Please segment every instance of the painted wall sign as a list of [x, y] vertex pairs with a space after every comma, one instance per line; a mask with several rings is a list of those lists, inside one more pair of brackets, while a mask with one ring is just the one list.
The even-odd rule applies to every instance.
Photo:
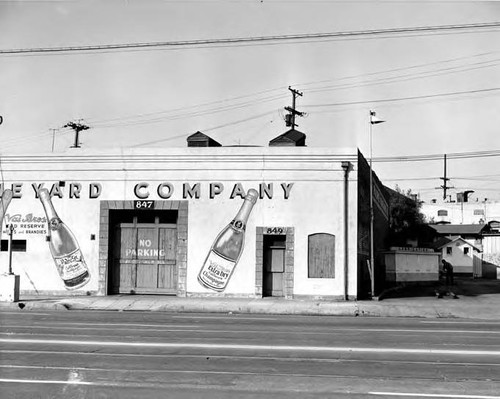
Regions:
[[8, 225], [12, 224], [14, 228], [15, 234], [37, 234], [46, 235], [47, 233], [46, 224], [47, 220], [45, 216], [37, 216], [32, 213], [24, 214], [19, 213], [15, 214], [10, 214], [8, 213], [4, 215], [5, 224]]
[[[52, 184], [49, 192], [51, 197], [56, 197], [63, 198], [66, 196], [71, 199], [80, 199], [84, 192], [91, 199], [98, 198], [102, 192], [102, 187], [100, 183], [91, 183], [84, 188], [84, 187], [81, 183], [75, 182], [61, 184], [61, 182], [57, 182]], [[22, 198], [23, 194], [23, 183], [11, 183], [11, 189], [13, 193], [13, 198]], [[35, 198], [39, 198], [40, 189], [46, 188], [44, 183], [32, 183], [31, 185]], [[0, 196], [4, 189], [4, 185], [0, 183]]]
[[52, 202], [48, 189], [42, 188], [39, 193], [39, 198], [45, 211], [46, 218], [49, 229], [48, 234], [49, 237], [48, 246], [57, 270], [66, 289], [73, 290], [81, 287], [87, 284], [90, 280], [91, 276], [76, 238], [67, 225], [60, 219]]
[[201, 285], [212, 290], [220, 292], [224, 291], [244, 249], [244, 245], [246, 224], [258, 197], [258, 192], [254, 189], [250, 189], [248, 192], [240, 209], [234, 218], [229, 224], [225, 226], [215, 239], [210, 249], [206, 259], [198, 275], [198, 280]]
[[[142, 238], [137, 239], [137, 247], [131, 247], [125, 249], [125, 258], [154, 259], [163, 258], [166, 256], [166, 252], [164, 248], [158, 248], [159, 244], [156, 239]], [[145, 230], [142, 232], [147, 234]]]
[[[150, 200], [150, 197], [156, 196], [160, 199], [170, 199], [176, 193], [183, 199], [199, 199], [203, 197], [213, 199], [224, 193], [229, 194], [229, 199], [239, 198], [244, 199], [247, 193], [247, 191], [242, 183], [237, 182], [226, 187], [222, 182], [212, 182], [205, 184], [198, 182], [192, 183], [184, 182], [179, 188], [169, 181], [151, 185], [147, 182], [139, 182], [133, 185], [132, 193], [138, 200]], [[103, 188], [101, 183], [93, 182], [87, 185], [77, 182], [61, 182], [54, 182], [49, 188], [45, 187], [45, 183], [31, 183], [32, 192], [35, 198], [39, 199], [39, 193], [41, 189], [47, 188], [51, 197], [75, 199], [85, 198], [96, 199], [100, 197], [103, 192]], [[282, 183], [260, 183], [257, 191], [260, 199], [269, 198], [280, 197], [284, 199], [289, 199], [294, 183], [280, 182]], [[12, 183], [10, 186], [13, 194], [13, 198], [23, 198], [24, 183]], [[4, 190], [4, 185], [0, 183], [0, 196]], [[144, 203], [137, 202], [138, 205], [143, 205]]]
[[[244, 199], [247, 193], [242, 183], [238, 182], [234, 184], [228, 189], [220, 182], [210, 182], [207, 187], [199, 183], [182, 183], [182, 199], [198, 199], [204, 196], [212, 199], [226, 191], [230, 193], [228, 198], [233, 199], [237, 197]], [[175, 193], [175, 188], [173, 184], [169, 182], [164, 182], [152, 187], [146, 182], [139, 182], [134, 187], [134, 195], [140, 199], [148, 199], [152, 194], [150, 193], [154, 190], [160, 199], [169, 199]], [[284, 199], [288, 199], [294, 183], [287, 183], [283, 182], [276, 186], [274, 183], [260, 183], [258, 192], [260, 200], [266, 197], [270, 199], [277, 195], [282, 195]]]

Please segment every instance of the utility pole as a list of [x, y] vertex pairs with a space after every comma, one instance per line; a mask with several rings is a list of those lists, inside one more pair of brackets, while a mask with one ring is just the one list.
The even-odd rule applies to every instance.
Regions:
[[285, 107], [283, 108], [289, 112], [289, 114], [287, 114], [285, 118], [286, 126], [291, 126], [293, 130], [296, 126], [298, 126], [295, 122], [295, 117], [298, 116], [303, 117], [304, 113], [299, 111], [295, 109], [296, 105], [296, 100], [297, 96], [303, 96], [303, 93], [302, 93], [297, 90], [293, 89], [290, 86], [287, 88], [291, 91], [292, 95], [292, 107]]
[[454, 188], [447, 185], [447, 182], [451, 179], [447, 178], [447, 156], [448, 155], [444, 154], [444, 176], [439, 179], [443, 180], [443, 186], [442, 184], [439, 188], [438, 186], [437, 189], [443, 189], [443, 200], [446, 200], [447, 194], [447, 190]]
[[90, 129], [91, 128], [87, 125], [83, 124], [80, 122], [68, 122], [67, 124], [62, 127], [64, 128], [68, 128], [68, 127], [74, 130], [75, 132], [75, 140], [74, 145], [70, 148], [80, 148], [79, 138], [79, 134], [81, 130], [82, 131]]

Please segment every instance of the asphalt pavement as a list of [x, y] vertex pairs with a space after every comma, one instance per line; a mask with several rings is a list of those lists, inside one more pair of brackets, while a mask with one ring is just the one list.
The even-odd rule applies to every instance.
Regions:
[[173, 398], [178, 399], [357, 399], [400, 398], [500, 399], [500, 321], [453, 319], [442, 320], [418, 318], [352, 317], [273, 315], [144, 312], [62, 311], [54, 310], [14, 312], [0, 310], [0, 398], [39, 399], [44, 398], [99, 399]]
[[277, 298], [271, 297], [253, 298], [199, 297], [192, 296], [183, 298], [174, 296], [146, 295], [73, 296], [43, 297], [39, 296], [21, 297], [18, 303], [0, 302], [0, 309], [6, 310], [25, 311], [45, 309], [66, 311], [73, 310], [145, 311], [158, 312], [201, 313], [230, 313], [312, 315], [389, 317], [460, 318], [492, 320], [500, 320], [500, 280], [490, 280], [466, 278], [457, 278], [451, 291], [444, 286], [434, 285], [430, 286], [408, 285], [385, 291], [380, 297], [370, 300], [338, 301], [296, 298], [292, 299]]

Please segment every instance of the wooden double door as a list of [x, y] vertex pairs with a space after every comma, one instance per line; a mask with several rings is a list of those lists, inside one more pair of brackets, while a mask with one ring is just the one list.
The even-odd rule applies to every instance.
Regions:
[[111, 280], [111, 289], [113, 293], [162, 294], [176, 294], [177, 288], [177, 266], [176, 262], [177, 232], [177, 224], [143, 223], [120, 223], [114, 226], [113, 265]]

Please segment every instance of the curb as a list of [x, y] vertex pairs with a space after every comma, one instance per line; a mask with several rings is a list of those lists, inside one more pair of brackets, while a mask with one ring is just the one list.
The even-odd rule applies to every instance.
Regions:
[[37, 311], [41, 310], [56, 311], [69, 311], [73, 310], [88, 311], [132, 311], [155, 312], [184, 313], [244, 314], [289, 315], [320, 316], [377, 317], [401, 317], [446, 319], [453, 318], [491, 320], [500, 320], [500, 308], [491, 303], [466, 303], [439, 301], [441, 302], [413, 303], [362, 302], [355, 301], [345, 302], [323, 302], [319, 301], [303, 302], [290, 302], [282, 303], [278, 302], [240, 301], [201, 301], [194, 300], [157, 302], [159, 301], [115, 301], [83, 300], [79, 298], [68, 299], [23, 301], [15, 302], [0, 302], [0, 310], [19, 311]]
[[38, 303], [26, 301], [27, 302], [21, 301], [17, 302], [0, 302], [0, 310], [19, 311], [53, 310], [70, 310], [66, 304], [58, 302], [38, 302]]

